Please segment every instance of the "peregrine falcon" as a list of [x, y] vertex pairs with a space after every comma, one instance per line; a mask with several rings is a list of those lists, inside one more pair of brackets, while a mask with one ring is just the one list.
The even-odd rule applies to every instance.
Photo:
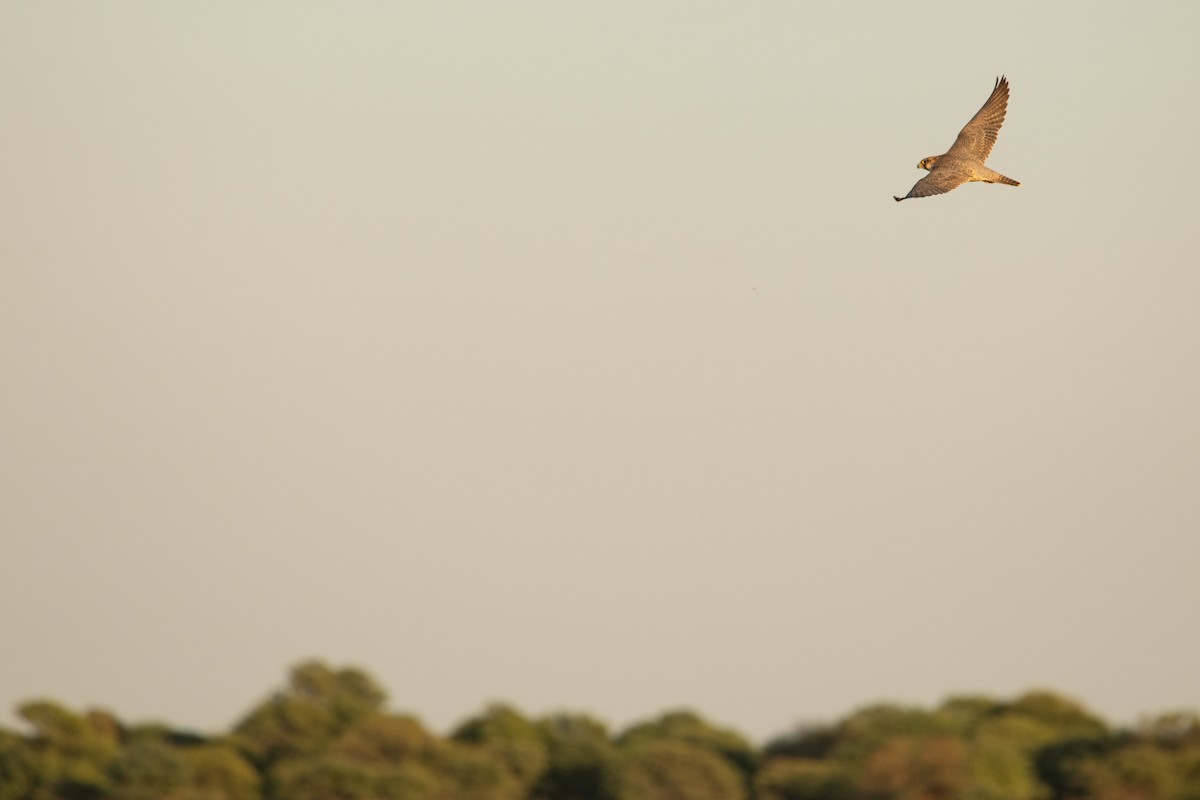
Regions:
[[1002, 76], [997, 79], [992, 93], [983, 106], [962, 129], [951, 148], [944, 154], [925, 158], [919, 162], [918, 168], [929, 170], [930, 174], [918, 181], [905, 197], [893, 197], [897, 202], [909, 198], [930, 196], [947, 192], [966, 182], [979, 181], [1020, 186], [1019, 182], [987, 168], [984, 164], [996, 141], [1005, 117], [1009, 93], [1009, 85], [1006, 77]]

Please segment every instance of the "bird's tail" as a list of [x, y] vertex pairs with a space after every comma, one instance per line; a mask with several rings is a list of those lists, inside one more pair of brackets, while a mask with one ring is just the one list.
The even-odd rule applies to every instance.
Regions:
[[1020, 182], [1010, 178], [1003, 175], [998, 175], [998, 178], [996, 182], [1008, 185], [1019, 186]]

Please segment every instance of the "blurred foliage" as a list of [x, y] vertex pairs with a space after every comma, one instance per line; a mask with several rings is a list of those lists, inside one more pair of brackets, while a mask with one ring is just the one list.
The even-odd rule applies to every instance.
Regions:
[[355, 723], [382, 709], [387, 695], [364, 672], [352, 668], [335, 670], [320, 662], [309, 661], [292, 668], [287, 688], [275, 694], [255, 708], [235, 727], [234, 734], [240, 746], [258, 765], [266, 767], [283, 758], [315, 755]]
[[678, 740], [657, 739], [636, 743], [627, 751], [624, 763], [620, 800], [743, 800], [746, 794], [742, 779], [736, 769], [710, 749]]
[[457, 742], [475, 746], [491, 754], [503, 764], [510, 775], [521, 788], [521, 796], [525, 796], [546, 770], [548, 759], [547, 745], [535, 724], [510, 707], [503, 705], [492, 705], [481, 715], [470, 719], [460, 725], [450, 737]]
[[803, 725], [759, 748], [735, 731], [712, 723], [690, 711], [671, 711], [613, 734], [604, 723], [581, 713], [559, 713], [531, 719], [509, 705], [493, 704], [465, 720], [447, 736], [435, 735], [413, 716], [385, 712], [385, 693], [366, 672], [309, 661], [292, 668], [285, 686], [259, 702], [226, 734], [206, 736], [160, 724], [125, 725], [109, 712], [93, 709], [78, 713], [47, 699], [29, 701], [16, 709], [25, 731], [0, 730], [0, 800], [1200, 800], [1200, 714], [1178, 711], [1144, 719], [1130, 728], [1113, 728], [1072, 699], [1049, 691], [1030, 692], [1008, 700], [973, 695], [950, 697], [934, 709], [882, 703], [865, 706], [834, 722]]
[[619, 754], [604, 724], [584, 715], [558, 714], [540, 719], [538, 729], [546, 746], [547, 756], [546, 768], [532, 792], [532, 797], [547, 800], [618, 800], [621, 783], [621, 766]]
[[665, 714], [653, 721], [633, 726], [619, 737], [618, 744], [625, 748], [634, 748], [654, 741], [669, 741], [689, 744], [717, 755], [739, 770], [747, 780], [752, 776], [757, 764], [757, 754], [748, 741], [735, 731], [715, 726], [693, 713], [686, 711], [676, 711]]

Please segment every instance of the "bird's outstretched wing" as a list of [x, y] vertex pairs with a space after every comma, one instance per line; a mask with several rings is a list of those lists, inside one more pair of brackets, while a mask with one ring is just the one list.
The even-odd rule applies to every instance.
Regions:
[[988, 157], [998, 137], [999, 132], [1005, 118], [1009, 92], [1008, 80], [1001, 75], [997, 80], [993, 91], [985, 103], [960, 132], [956, 140], [946, 155], [976, 160], [982, 164]]
[[893, 197], [898, 202], [905, 199], [930, 196], [948, 192], [967, 181], [967, 177], [963, 174], [953, 170], [935, 167], [929, 174], [917, 182], [905, 197]]

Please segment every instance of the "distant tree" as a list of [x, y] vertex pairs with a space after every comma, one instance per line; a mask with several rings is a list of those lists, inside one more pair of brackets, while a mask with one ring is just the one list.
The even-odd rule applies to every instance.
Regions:
[[859, 782], [859, 788], [869, 796], [881, 800], [956, 800], [964, 795], [969, 782], [969, 751], [965, 742], [957, 736], [920, 737], [902, 737], [889, 740], [879, 747], [866, 761]]
[[127, 729], [112, 713], [103, 709], [92, 708], [85, 711], [82, 716], [85, 721], [89, 736], [105, 743], [99, 747], [109, 752], [126, 738]]
[[33, 750], [17, 736], [0, 733], [0, 800], [25, 800], [32, 797], [40, 781], [40, 770], [37, 757]]
[[620, 800], [743, 800], [747, 794], [743, 776], [726, 760], [707, 748], [683, 742], [663, 739], [627, 746]]
[[687, 711], [675, 711], [666, 713], [654, 720], [633, 726], [621, 734], [616, 743], [623, 748], [634, 748], [650, 742], [669, 741], [689, 744], [709, 751], [723, 758], [740, 771], [744, 779], [748, 780], [755, 770], [757, 763], [757, 753], [746, 739], [733, 730], [713, 725], [694, 713]]
[[1174, 712], [1145, 719], [1133, 728], [1114, 729], [1074, 700], [1048, 691], [1029, 692], [1010, 700], [953, 695], [932, 710], [885, 704], [868, 705], [833, 723], [800, 727], [757, 750], [736, 731], [714, 725], [694, 713], [678, 710], [633, 726], [614, 739], [604, 724], [583, 714], [554, 714], [532, 721], [508, 705], [493, 705], [462, 723], [445, 739], [430, 732], [414, 717], [383, 712], [384, 692], [365, 672], [312, 661], [294, 666], [284, 687], [253, 708], [228, 736], [211, 737], [159, 724], [126, 725], [104, 710], [75, 713], [50, 700], [31, 701], [17, 708], [27, 732], [0, 730], [0, 800], [747, 800], [993, 800], [1200, 800], [1200, 713]]
[[507, 762], [488, 748], [451, 741], [438, 749], [435, 757], [430, 761], [430, 766], [440, 780], [442, 788], [437, 800], [518, 800], [525, 796], [525, 789], [513, 774]]
[[1031, 757], [1042, 748], [1066, 738], [1074, 738], [1037, 720], [1023, 715], [1003, 713], [992, 717], [979, 724], [974, 731], [974, 740], [982, 742], [992, 743], [1014, 749], [1026, 756]]
[[816, 760], [828, 758], [832, 753], [839, 740], [839, 732], [837, 726], [826, 724], [804, 724], [796, 727], [791, 731], [772, 740], [764, 747], [763, 758], [768, 759], [779, 757], [795, 759]]
[[140, 742], [154, 742], [167, 745], [171, 747], [186, 748], [199, 746], [204, 744], [209, 740], [204, 735], [191, 731], [178, 729], [162, 723], [144, 723], [135, 725], [128, 725], [121, 728], [120, 738], [124, 745]]
[[51, 701], [41, 700], [25, 703], [18, 707], [18, 714], [33, 728], [33, 734], [28, 741], [38, 777], [35, 796], [68, 800], [90, 800], [104, 796], [108, 789], [108, 765], [120, 750], [119, 727], [110, 716], [100, 711], [84, 715], [76, 714]]
[[319, 661], [308, 661], [292, 669], [290, 680], [291, 693], [295, 698], [327, 708], [338, 727], [344, 727], [371, 712], [380, 710], [386, 700], [386, 693], [371, 677], [361, 670], [350, 667], [336, 670]]
[[531, 794], [535, 798], [550, 800], [617, 800], [620, 788], [621, 766], [618, 754], [603, 724], [585, 715], [558, 714], [542, 718], [538, 723], [538, 729], [545, 743], [548, 756], [547, 766]]
[[1177, 763], [1181, 777], [1180, 800], [1200, 800], [1200, 749], [1191, 748], [1177, 755]]
[[851, 763], [860, 764], [878, 750], [881, 745], [894, 739], [916, 739], [955, 734], [955, 726], [951, 721], [921, 709], [905, 707], [891, 704], [875, 704], [858, 709], [836, 725], [834, 734], [836, 742], [831, 751], [830, 756]]
[[188, 770], [180, 755], [165, 743], [154, 741], [134, 742], [123, 749], [108, 765], [109, 788], [105, 796], [114, 800], [160, 800], [186, 784], [188, 780]]
[[937, 708], [933, 715], [938, 721], [944, 724], [947, 732], [970, 738], [978, 727], [1002, 712], [1004, 706], [1002, 702], [989, 697], [978, 695], [956, 695], [948, 698]]
[[756, 774], [755, 795], [759, 800], [849, 800], [854, 797], [855, 792], [852, 779], [840, 765], [831, 762], [799, 758], [777, 757], [767, 761]]
[[317, 754], [358, 721], [380, 710], [386, 698], [382, 689], [362, 671], [352, 668], [336, 670], [317, 660], [298, 665], [291, 671], [288, 687], [274, 695], [251, 711], [235, 728], [235, 740], [259, 765], [267, 766], [283, 758]]
[[188, 748], [181, 753], [189, 777], [187, 785], [189, 792], [180, 793], [180, 800], [204, 800], [259, 800], [262, 795], [262, 781], [259, 774], [250, 763], [231, 747], [219, 743]]
[[1190, 749], [1200, 749], [1200, 714], [1184, 711], [1175, 711], [1143, 719], [1137, 727], [1136, 734], [1139, 739], [1151, 742], [1158, 746], [1173, 750]]
[[291, 800], [368, 800], [376, 796], [379, 775], [369, 767], [351, 763], [341, 759], [310, 756], [304, 756], [278, 762], [272, 770], [272, 795], [277, 798]]
[[355, 763], [380, 766], [410, 761], [427, 759], [439, 745], [436, 737], [425, 729], [419, 720], [410, 716], [373, 713], [364, 717], [342, 733], [340, 737], [331, 744], [330, 753]]
[[18, 715], [33, 728], [33, 743], [41, 748], [52, 750], [63, 756], [82, 759], [99, 764], [104, 763], [116, 753], [120, 745], [120, 725], [108, 713], [95, 711], [80, 715], [70, 711], [53, 701], [39, 700], [25, 703], [18, 707]]
[[376, 797], [380, 800], [438, 800], [442, 798], [452, 798], [453, 794], [448, 794], [445, 786], [431, 770], [419, 763], [403, 763], [382, 771], [378, 777]]
[[1036, 721], [1054, 732], [1056, 739], [1075, 738], [1095, 738], [1109, 735], [1108, 726], [1100, 719], [1074, 700], [1046, 691], [1034, 691], [1022, 695], [1010, 703], [1004, 705], [1001, 714], [1021, 716]]
[[483, 714], [468, 719], [455, 730], [451, 737], [454, 741], [486, 748], [498, 757], [524, 791], [528, 791], [540, 778], [546, 767], [548, 759], [546, 742], [535, 725], [510, 706], [495, 703], [487, 708]]
[[455, 796], [444, 791], [442, 781], [421, 764], [407, 763], [389, 766], [375, 766], [353, 763], [337, 757], [302, 757], [279, 763], [274, 770], [273, 783], [273, 796], [282, 800], [436, 800]]
[[1038, 750], [1033, 758], [1034, 768], [1039, 779], [1047, 788], [1051, 796], [1060, 799], [1082, 797], [1088, 789], [1088, 783], [1080, 769], [1080, 764], [1104, 757], [1118, 746], [1118, 740], [1110, 735], [1081, 738], [1070, 738], [1057, 741]]
[[1186, 778], [1172, 754], [1147, 744], [1137, 744], [1110, 752], [1104, 757], [1085, 758], [1073, 764], [1074, 778], [1081, 790], [1079, 797], [1091, 800], [1177, 800], [1183, 797]]
[[978, 736], [971, 742], [968, 760], [969, 782], [963, 795], [963, 800], [1036, 800], [1044, 794], [1044, 788], [1038, 781], [1031, 762], [1030, 753], [1018, 740], [1009, 740], [990, 731]]

